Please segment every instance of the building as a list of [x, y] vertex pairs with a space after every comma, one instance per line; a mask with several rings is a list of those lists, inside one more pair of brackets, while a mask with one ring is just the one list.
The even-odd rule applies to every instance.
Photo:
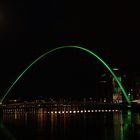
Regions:
[[[122, 103], [122, 92], [119, 86], [114, 77], [112, 77], [112, 89], [113, 103]], [[115, 74], [120, 82], [122, 82], [122, 78], [118, 68], [113, 68], [113, 70], [115, 73]]]
[[112, 90], [111, 82], [111, 78], [110, 74], [106, 73], [104, 73], [100, 75], [97, 86], [97, 97], [96, 98], [97, 102], [102, 102], [100, 103], [107, 102], [112, 102], [112, 97], [111, 88]]
[[[97, 95], [98, 93], [97, 100], [98, 102], [102, 102], [115, 103], [122, 103], [125, 99], [121, 90], [121, 89], [116, 81], [116, 79], [108, 72], [109, 73], [104, 73], [100, 75], [97, 86]], [[128, 94], [129, 88], [130, 86], [129, 85], [127, 81], [127, 80], [130, 81], [130, 80], [126, 79], [130, 77], [128, 77], [119, 70], [119, 68], [113, 68], [113, 72], [114, 72], [118, 79], [121, 83]], [[132, 82], [128, 82], [130, 83]]]

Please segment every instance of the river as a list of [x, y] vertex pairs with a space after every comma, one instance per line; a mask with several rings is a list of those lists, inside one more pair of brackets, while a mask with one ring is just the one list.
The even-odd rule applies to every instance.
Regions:
[[87, 113], [89, 112], [83, 113], [53, 113], [47, 114], [43, 112], [34, 114], [29, 112], [16, 113], [5, 113], [1, 116], [0, 121], [0, 135], [2, 140], [25, 140], [29, 139], [34, 140], [69, 140], [93, 140], [91, 139], [98, 140], [140, 140], [140, 113], [133, 112], [129, 111], [118, 111], [116, 112], [93, 112]]

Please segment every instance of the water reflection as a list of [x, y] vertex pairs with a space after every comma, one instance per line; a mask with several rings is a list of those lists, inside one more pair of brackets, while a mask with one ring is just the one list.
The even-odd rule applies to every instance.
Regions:
[[[52, 140], [64, 139], [71, 140], [69, 139], [77, 140], [75, 139], [86, 140], [90, 139], [107, 140], [123, 140], [140, 139], [140, 113], [131, 113], [130, 111], [124, 112], [120, 111], [116, 112], [100, 112], [88, 113], [88, 112], [80, 114], [81, 113], [60, 113], [50, 112], [49, 114], [42, 109], [41, 109], [36, 113], [24, 112], [20, 113], [16, 112], [11, 114], [5, 113], [0, 119], [0, 134], [6, 137], [5, 138], [5, 139], [16, 140], [34, 139], [35, 140], [47, 140], [45, 139]], [[15, 136], [16, 138], [12, 137]]]
[[126, 112], [122, 112], [122, 111], [118, 113], [115, 113], [114, 116], [114, 121], [113, 121], [115, 125], [114, 128], [114, 140], [119, 140], [117, 139], [122, 140], [123, 140], [127, 138], [128, 136], [127, 135], [129, 134], [128, 129], [129, 131], [129, 127], [131, 123], [131, 111]]

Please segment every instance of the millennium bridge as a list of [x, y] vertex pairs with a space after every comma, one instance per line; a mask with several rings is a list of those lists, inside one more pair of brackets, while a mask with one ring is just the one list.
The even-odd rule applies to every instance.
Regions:
[[74, 102], [66, 103], [60, 102], [62, 103], [57, 102], [53, 103], [49, 102], [29, 102], [25, 101], [27, 102], [12, 103], [2, 104], [0, 106], [0, 111], [2, 114], [5, 113], [20, 113], [24, 112], [31, 113], [42, 113], [40, 112], [47, 113], [83, 113], [100, 112], [113, 112], [123, 110], [125, 110], [140, 111], [140, 105], [138, 104], [131, 104], [133, 105], [118, 103], [102, 103], [84, 102]]

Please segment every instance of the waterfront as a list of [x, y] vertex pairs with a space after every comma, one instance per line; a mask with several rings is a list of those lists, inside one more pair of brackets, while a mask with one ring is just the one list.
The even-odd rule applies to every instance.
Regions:
[[61, 139], [72, 140], [70, 139], [77, 140], [87, 140], [91, 139], [104, 140], [133, 140], [131, 139], [139, 140], [140, 138], [140, 113], [133, 112], [127, 111], [116, 111], [112, 112], [100, 112], [66, 113], [46, 113], [42, 112], [38, 113], [31, 113], [27, 112], [19, 113], [4, 113], [1, 117], [1, 124], [0, 133], [2, 140], [23, 140], [27, 139], [42, 140], [57, 140]]

